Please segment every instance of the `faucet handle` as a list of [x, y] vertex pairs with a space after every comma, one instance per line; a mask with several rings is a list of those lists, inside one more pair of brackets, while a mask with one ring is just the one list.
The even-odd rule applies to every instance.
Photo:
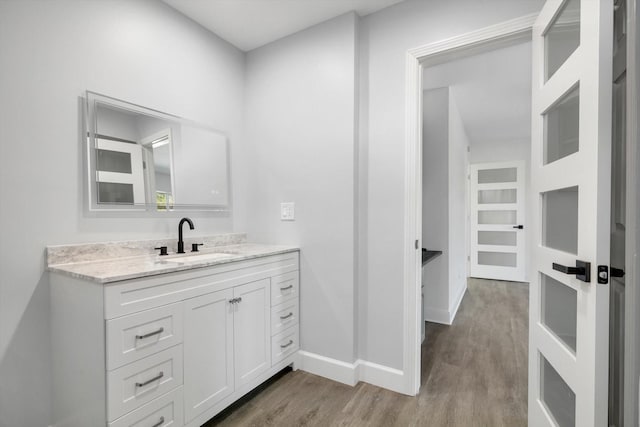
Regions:
[[199, 250], [198, 246], [202, 246], [205, 244], [203, 243], [193, 243], [191, 252], [198, 252]]
[[156, 250], [160, 250], [160, 254], [158, 255], [163, 256], [168, 255], [168, 247], [166, 246], [163, 246], [154, 248]]

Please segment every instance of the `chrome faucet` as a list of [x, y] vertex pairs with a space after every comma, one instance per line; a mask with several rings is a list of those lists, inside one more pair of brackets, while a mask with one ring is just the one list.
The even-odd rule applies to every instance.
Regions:
[[186, 221], [188, 223], [191, 230], [195, 229], [194, 228], [194, 225], [191, 219], [190, 219], [186, 217], [180, 220], [178, 228], [178, 248], [177, 253], [180, 254], [186, 253], [184, 251], [183, 230], [183, 225]]

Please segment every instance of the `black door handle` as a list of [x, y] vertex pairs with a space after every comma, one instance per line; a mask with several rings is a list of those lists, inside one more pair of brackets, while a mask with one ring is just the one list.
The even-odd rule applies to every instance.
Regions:
[[522, 229], [525, 227], [522, 225], [516, 225], [512, 227], [515, 229]]
[[555, 263], [552, 263], [553, 270], [559, 271], [566, 274], [572, 275], [576, 275], [576, 279], [586, 282], [590, 282], [590, 263], [578, 260], [577, 259], [575, 267], [570, 267]]
[[610, 267], [610, 273], [611, 277], [615, 277], [620, 278], [625, 276], [625, 272], [623, 269], [619, 269], [614, 267]]

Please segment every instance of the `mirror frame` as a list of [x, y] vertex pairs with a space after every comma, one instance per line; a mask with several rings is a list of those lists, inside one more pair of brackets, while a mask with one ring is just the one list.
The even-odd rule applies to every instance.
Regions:
[[[83, 140], [83, 145], [85, 149], [85, 165], [84, 169], [87, 201], [86, 205], [89, 212], [138, 212], [157, 213], [162, 216], [172, 212], [219, 212], [223, 213], [231, 211], [232, 192], [230, 150], [229, 138], [226, 133], [206, 125], [174, 115], [87, 90], [84, 103], [85, 129]], [[145, 198], [145, 204], [137, 204], [99, 203], [98, 199], [96, 166], [97, 162], [97, 139], [105, 139], [98, 132], [98, 120], [97, 107], [98, 103], [106, 106], [146, 115], [154, 118], [192, 127], [218, 134], [224, 138], [225, 150], [227, 203], [213, 205], [201, 204], [181, 204], [175, 200], [171, 209], [159, 209], [155, 200], [146, 200], [150, 193], [150, 189], [145, 182], [144, 194]], [[174, 145], [170, 144], [171, 185], [175, 191]], [[119, 138], [109, 138], [117, 141]], [[120, 140], [126, 142], [130, 141]]]

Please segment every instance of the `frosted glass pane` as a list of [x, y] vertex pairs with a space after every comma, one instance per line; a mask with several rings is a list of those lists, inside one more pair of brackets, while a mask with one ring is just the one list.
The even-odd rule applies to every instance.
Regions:
[[495, 183], [512, 182], [516, 182], [517, 178], [517, 168], [498, 168], [496, 169], [490, 169], [478, 170], [478, 183]]
[[478, 264], [483, 265], [488, 265], [510, 267], [516, 267], [516, 253], [492, 252], [484, 252], [478, 251]]
[[114, 183], [104, 182], [97, 182], [98, 190], [98, 203], [128, 204], [134, 204], [133, 189], [133, 185], [131, 184]]
[[574, 153], [579, 150], [579, 87], [576, 87], [562, 98], [544, 114], [544, 163], [548, 164]]
[[97, 155], [96, 168], [98, 171], [102, 171], [132, 174], [131, 161], [131, 154], [127, 152], [113, 151], [112, 150], [96, 149], [96, 157]]
[[517, 189], [502, 189], [498, 190], [478, 190], [478, 204], [504, 203], [516, 203], [517, 199]]
[[543, 193], [542, 197], [543, 209], [543, 231], [542, 242], [544, 246], [573, 254], [577, 254], [578, 240], [578, 187], [571, 187], [564, 189], [556, 190], [549, 192]]
[[576, 398], [575, 394], [569, 387], [557, 372], [545, 358], [541, 355], [541, 399], [555, 420], [559, 427], [575, 427], [575, 402]]
[[565, 4], [545, 35], [545, 52], [546, 64], [545, 81], [551, 77], [580, 45], [580, 0], [569, 0]]
[[483, 210], [478, 212], [478, 224], [516, 224], [516, 210]]
[[517, 242], [517, 232], [507, 231], [478, 231], [478, 244], [489, 245], [497, 245], [516, 246]]
[[570, 348], [575, 352], [576, 348], [577, 294], [575, 290], [544, 274], [541, 274], [542, 292], [542, 322], [561, 340]]

